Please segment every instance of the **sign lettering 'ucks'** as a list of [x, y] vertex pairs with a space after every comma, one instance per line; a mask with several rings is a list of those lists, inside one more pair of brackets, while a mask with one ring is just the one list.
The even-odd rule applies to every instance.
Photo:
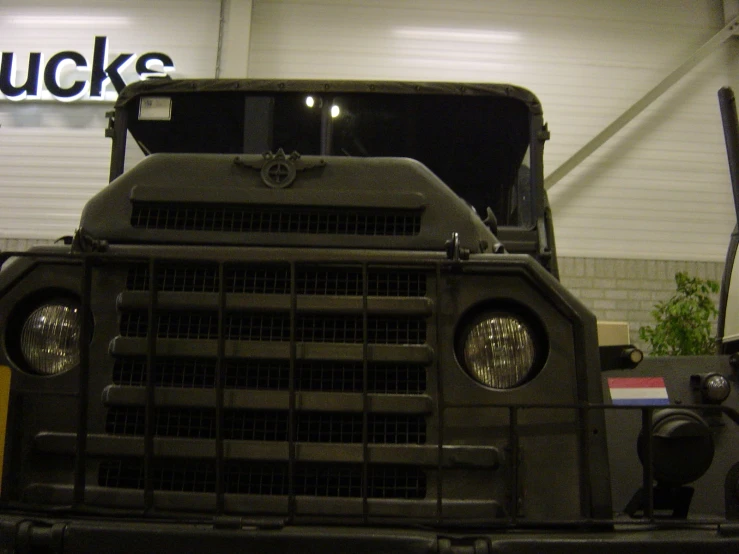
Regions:
[[[122, 75], [135, 61], [135, 71], [141, 79], [166, 76], [175, 69], [173, 60], [166, 54], [159, 52], [149, 52], [138, 56], [133, 53], [120, 53], [113, 60], [109, 59], [108, 38], [104, 36], [95, 36], [91, 66], [81, 53], [70, 50], [60, 52], [53, 55], [44, 64], [44, 55], [39, 52], [30, 52], [25, 82], [19, 83], [17, 78], [16, 55], [12, 52], [3, 52], [0, 64], [0, 93], [10, 100], [41, 99], [44, 88], [53, 97], [61, 101], [72, 101], [84, 98], [100, 100], [109, 99], [112, 91], [106, 91], [107, 87], [112, 84], [116, 92], [120, 92], [127, 84]], [[81, 76], [87, 73], [88, 79], [64, 79], [62, 75], [73, 70]]]

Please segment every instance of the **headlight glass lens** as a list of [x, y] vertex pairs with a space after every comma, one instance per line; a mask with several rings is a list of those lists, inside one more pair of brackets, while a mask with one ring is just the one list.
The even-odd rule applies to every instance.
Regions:
[[490, 387], [498, 389], [507, 389], [515, 387], [526, 381], [533, 366], [536, 356], [536, 347], [531, 331], [524, 321], [515, 315], [502, 314], [490, 316], [473, 325], [464, 341], [463, 354], [467, 369], [476, 380]]
[[32, 370], [38, 374], [45, 375], [56, 375], [72, 368], [79, 364], [79, 346], [81, 323], [80, 309], [68, 305], [60, 304], [47, 304], [36, 309], [29, 315], [22, 327], [20, 342], [22, 354]]

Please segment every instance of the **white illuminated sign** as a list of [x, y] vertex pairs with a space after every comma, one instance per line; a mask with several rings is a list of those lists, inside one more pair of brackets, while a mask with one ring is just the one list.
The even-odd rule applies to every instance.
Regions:
[[[109, 58], [108, 39], [104, 36], [95, 36], [91, 65], [81, 53], [73, 51], [65, 51], [54, 54], [44, 64], [44, 55], [38, 52], [29, 53], [25, 82], [18, 83], [17, 61], [14, 52], [3, 52], [0, 61], [0, 93], [9, 100], [42, 99], [51, 97], [61, 101], [68, 102], [83, 98], [97, 100], [113, 100], [127, 84], [121, 74], [135, 62], [135, 69], [140, 79], [165, 76], [175, 70], [174, 63], [168, 55], [160, 52], [149, 52], [138, 56], [133, 53], [120, 53], [111, 62]], [[110, 84], [115, 90], [107, 90]]]

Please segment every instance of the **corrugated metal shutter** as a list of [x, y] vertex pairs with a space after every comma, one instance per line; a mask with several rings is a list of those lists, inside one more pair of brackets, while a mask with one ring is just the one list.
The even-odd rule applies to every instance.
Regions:
[[[518, 0], [489, 2], [425, 0], [320, 0], [254, 0], [249, 68], [251, 77], [388, 79], [510, 82], [530, 88], [541, 99], [553, 136], [546, 149], [545, 168], [550, 173], [724, 26], [721, 2], [701, 0], [660, 1]], [[734, 220], [716, 92], [727, 80], [726, 51], [722, 48], [692, 71], [668, 93], [550, 191], [559, 253], [569, 256], [723, 260]]]
[[[4, 122], [0, 132], [0, 226], [5, 237], [40, 238], [55, 238], [67, 234], [72, 234], [79, 220], [80, 211], [86, 200], [106, 184], [110, 144], [103, 138], [104, 118], [96, 114], [103, 106], [64, 106], [73, 112], [80, 127], [76, 128], [72, 121], [69, 127], [50, 127], [33, 125], [33, 115], [41, 115], [40, 123], [60, 107], [43, 105], [25, 106], [11, 106], [9, 111], [6, 103], [0, 107], [0, 120]], [[15, 115], [14, 121], [18, 126], [5, 125], [6, 116]], [[93, 128], [87, 128], [86, 124], [98, 122]]]
[[[107, 121], [104, 115], [113, 105], [109, 102], [62, 103], [57, 101], [16, 102], [0, 99], [0, 248], [5, 249], [45, 241], [73, 233], [78, 224], [81, 210], [88, 198], [107, 184], [111, 143], [103, 136]], [[71, 50], [79, 52], [91, 63], [95, 36], [108, 36], [110, 62], [120, 53], [164, 52], [175, 62], [174, 76], [191, 77], [212, 77], [214, 73], [219, 27], [219, 2], [212, 0], [115, 1], [79, 0], [73, 3], [62, 0], [50, 1], [4, 0], [0, 6], [0, 51], [16, 53], [20, 82], [24, 82], [29, 52], [44, 52], [46, 60], [58, 51]], [[127, 78], [135, 75], [132, 69], [128, 69]]]

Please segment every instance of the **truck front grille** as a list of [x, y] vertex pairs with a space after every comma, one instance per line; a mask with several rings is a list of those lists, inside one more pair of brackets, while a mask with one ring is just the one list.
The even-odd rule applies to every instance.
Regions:
[[[318, 316], [307, 314], [298, 316], [295, 326], [295, 340], [302, 342], [339, 343], [361, 343], [364, 339], [364, 322], [361, 315]], [[290, 341], [291, 320], [289, 314], [262, 314], [241, 313], [226, 315], [224, 335], [228, 340], [247, 341]], [[156, 332], [157, 338], [198, 340], [218, 338], [218, 314], [197, 311], [163, 313], [159, 316]], [[426, 336], [425, 320], [416, 318], [372, 317], [367, 320], [367, 341], [373, 344], [424, 344]], [[142, 311], [124, 312], [121, 321], [121, 337], [146, 337], [148, 330], [148, 314]]]
[[[345, 465], [322, 463], [296, 464], [293, 476], [293, 487], [295, 495], [322, 497], [362, 497], [362, 465]], [[275, 495], [287, 495], [289, 490], [289, 465], [284, 463], [244, 462], [228, 462], [224, 469], [224, 486], [226, 494]], [[151, 485], [153, 490], [198, 493], [213, 493], [216, 489], [216, 468], [213, 462], [208, 461], [156, 460], [151, 472]], [[380, 466], [370, 465], [368, 473], [367, 494], [368, 498], [419, 499], [426, 496], [426, 477], [418, 468], [399, 466]], [[105, 460], [99, 465], [98, 482], [101, 487], [142, 490], [145, 486], [145, 473], [142, 461], [129, 459]]]
[[[231, 265], [226, 268], [224, 281], [226, 293], [261, 294], [291, 294], [290, 269], [284, 266]], [[363, 296], [363, 278], [361, 270], [350, 268], [298, 269], [295, 279], [296, 294], [309, 295]], [[171, 264], [157, 270], [157, 291], [174, 292], [210, 293], [219, 292], [219, 276], [217, 264]], [[368, 270], [367, 279], [368, 296], [391, 297], [421, 297], [426, 295], [426, 274], [420, 270]], [[143, 291], [149, 289], [149, 267], [145, 264], [138, 264], [131, 267], [127, 276], [127, 291]]]
[[[98, 474], [97, 486], [110, 489], [189, 493], [223, 492], [227, 495], [285, 496], [290, 498], [228, 500], [234, 512], [297, 515], [302, 508], [288, 499], [302, 496], [416, 500], [426, 499], [428, 471], [439, 471], [436, 419], [430, 369], [434, 361], [433, 295], [429, 294], [434, 273], [428, 266], [368, 265], [225, 261], [200, 263], [160, 259], [146, 263], [130, 262], [119, 273], [115, 320], [109, 325], [117, 334], [110, 343], [111, 371], [103, 387], [100, 428], [90, 441], [101, 446], [90, 460]], [[128, 492], [113, 492], [106, 504], [116, 506]], [[328, 505], [317, 509], [324, 514], [341, 515], [342, 508]]]
[[[363, 414], [354, 413], [299, 412], [296, 416], [296, 442], [342, 443], [360, 443], [363, 439]], [[222, 430], [225, 440], [267, 441], [287, 441], [289, 412], [273, 410], [225, 410]], [[193, 408], [156, 408], [153, 436], [216, 439], [216, 413], [215, 409]], [[424, 444], [426, 435], [426, 420], [420, 415], [370, 414], [368, 418], [367, 441], [373, 444]], [[128, 406], [109, 408], [106, 424], [106, 432], [113, 434], [141, 436], [145, 435], [145, 408]]]
[[[358, 393], [363, 391], [364, 368], [362, 362], [340, 361], [317, 361], [299, 360], [295, 369], [295, 388], [299, 391], [349, 392]], [[250, 360], [227, 360], [224, 369], [224, 389], [276, 390], [290, 390], [290, 360], [276, 360], [254, 359]], [[216, 370], [216, 359], [158, 357], [154, 364], [153, 380], [155, 387], [210, 389], [215, 388]], [[423, 364], [369, 362], [367, 391], [371, 393], [390, 394], [422, 394], [426, 389], [426, 368]], [[116, 359], [113, 374], [113, 383], [117, 385], [141, 387], [146, 385], [148, 372], [146, 357], [124, 357]]]
[[417, 210], [391, 209], [338, 209], [334, 207], [309, 207], [239, 206], [175, 203], [141, 202], [133, 201], [131, 224], [134, 228], [149, 230], [242, 233], [293, 233], [317, 235], [402, 236], [417, 236], [420, 231], [421, 212]]

